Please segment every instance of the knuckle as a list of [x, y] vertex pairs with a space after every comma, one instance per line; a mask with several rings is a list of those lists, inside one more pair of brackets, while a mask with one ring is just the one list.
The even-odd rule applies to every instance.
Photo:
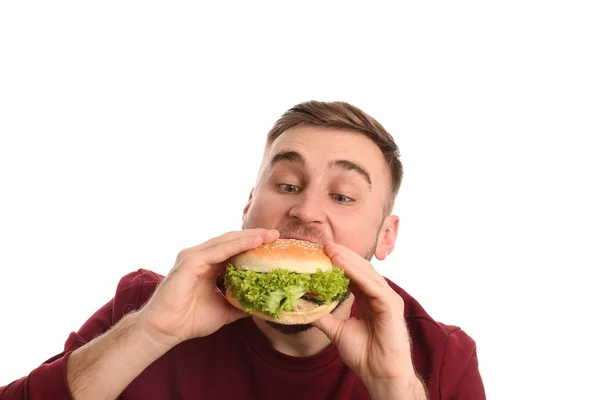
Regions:
[[399, 296], [398, 295], [399, 299], [397, 303], [397, 306], [399, 310], [400, 310], [402, 314], [404, 314], [405, 308], [405, 304], [403, 299]]
[[194, 275], [198, 275], [204, 273], [208, 268], [205, 258], [202, 253], [196, 253], [187, 257], [178, 267], [180, 270], [193, 273]]
[[221, 234], [221, 238], [227, 238], [231, 237], [231, 236], [236, 234], [236, 231], [229, 231], [227, 232], [222, 235]]
[[199, 253], [195, 253], [188, 256], [186, 258], [183, 264], [183, 265], [188, 266], [195, 266], [202, 265], [204, 262], [204, 257], [202, 253], [203, 252]]
[[391, 294], [391, 298], [389, 303], [390, 305], [391, 310], [395, 311], [399, 311], [402, 315], [404, 312], [404, 308], [405, 304], [404, 301], [401, 296], [394, 292]]
[[242, 237], [247, 234], [249, 233], [245, 231], [229, 231], [221, 236], [221, 238], [229, 241], [237, 238]]
[[182, 261], [187, 257], [188, 257], [191, 252], [191, 249], [189, 248], [185, 248], [178, 253], [176, 259], [178, 263]]
[[389, 286], [388, 285], [387, 281], [380, 275], [378, 275], [374, 282], [378, 289], [381, 290], [382, 290]]
[[373, 300], [373, 309], [377, 310], [379, 312], [386, 313], [386, 314], [391, 312], [392, 310], [392, 306], [387, 298], [377, 298]]

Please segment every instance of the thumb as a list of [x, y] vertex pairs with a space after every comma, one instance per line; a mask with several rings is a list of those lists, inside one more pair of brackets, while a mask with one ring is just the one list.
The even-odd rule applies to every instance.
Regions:
[[251, 315], [238, 309], [230, 305], [229, 304], [228, 315], [225, 325], [230, 324], [242, 318], [248, 317]]
[[320, 330], [335, 344], [339, 343], [345, 321], [339, 319], [335, 317], [331, 314], [328, 314], [313, 323], [313, 325]]
[[236, 307], [228, 301], [225, 295], [221, 295], [221, 299], [225, 308], [225, 312], [227, 313], [227, 317], [224, 325], [230, 324], [242, 318], [248, 317], [251, 315]]

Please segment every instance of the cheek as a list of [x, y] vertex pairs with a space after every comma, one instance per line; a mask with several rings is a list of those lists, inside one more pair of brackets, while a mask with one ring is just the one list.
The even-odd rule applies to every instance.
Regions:
[[336, 226], [345, 231], [349, 231], [353, 233], [357, 230], [361, 232], [370, 232], [378, 229], [380, 224], [376, 223], [380, 220], [381, 216], [374, 213], [366, 206], [361, 206], [356, 208], [352, 207], [347, 208], [337, 206], [339, 207], [332, 207], [329, 212], [330, 218], [334, 221]]
[[249, 226], [256, 227], [272, 228], [276, 227], [278, 223], [285, 215], [287, 207], [284, 201], [275, 201], [268, 196], [261, 193], [258, 193], [253, 200], [246, 216], [246, 219]]
[[367, 215], [357, 211], [344, 213], [341, 213], [330, 219], [335, 239], [338, 243], [350, 248], [360, 254], [371, 250], [377, 238], [379, 232], [380, 224], [376, 223], [380, 217], [379, 215]]

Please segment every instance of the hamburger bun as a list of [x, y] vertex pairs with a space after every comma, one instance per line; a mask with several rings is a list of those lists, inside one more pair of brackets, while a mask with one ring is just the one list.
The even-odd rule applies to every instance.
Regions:
[[[330, 304], [318, 305], [307, 300], [299, 299], [295, 308], [290, 311], [284, 311], [278, 320], [273, 317], [255, 309], [251, 314], [260, 318], [277, 323], [287, 325], [309, 324], [319, 319], [332, 311], [338, 305], [339, 301], [335, 301]], [[236, 298], [231, 295], [231, 291], [227, 288], [226, 295], [226, 299], [235, 307], [245, 312], [247, 312]]]
[[331, 259], [325, 254], [323, 246], [311, 242], [294, 239], [279, 239], [275, 241], [258, 247], [235, 256], [231, 259], [231, 263], [239, 269], [244, 270], [251, 270], [257, 272], [268, 272], [276, 268], [280, 268], [299, 273], [313, 273], [320, 269], [325, 272], [333, 270]]
[[[315, 274], [319, 269], [324, 272], [334, 271], [331, 260], [326, 254], [322, 245], [295, 239], [279, 239], [273, 242], [263, 245], [230, 258], [230, 262], [236, 269], [263, 273], [267, 273], [274, 269], [283, 269], [300, 274]], [[230, 289], [226, 287], [226, 300], [236, 308], [260, 318], [281, 324], [290, 325], [309, 324], [331, 312], [339, 304], [339, 300], [324, 304], [320, 304], [300, 298], [290, 311], [282, 311], [278, 319], [259, 310], [249, 311], [243, 307], [239, 300], [233, 296]]]

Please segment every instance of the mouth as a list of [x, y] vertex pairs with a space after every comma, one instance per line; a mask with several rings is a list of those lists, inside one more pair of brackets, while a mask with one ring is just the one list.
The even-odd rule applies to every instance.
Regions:
[[315, 238], [308, 237], [304, 236], [294, 235], [288, 235], [284, 234], [279, 237], [282, 239], [293, 239], [297, 240], [306, 241], [317, 244], [322, 245], [324, 245], [322, 241]]

